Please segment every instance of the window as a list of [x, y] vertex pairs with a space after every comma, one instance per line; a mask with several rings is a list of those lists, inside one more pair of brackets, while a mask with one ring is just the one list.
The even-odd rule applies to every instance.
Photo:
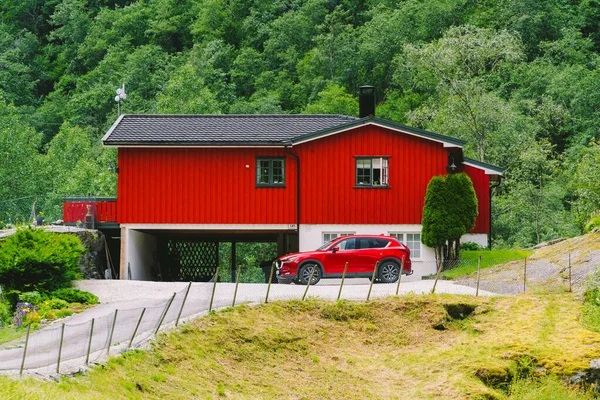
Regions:
[[257, 158], [257, 178], [256, 182], [257, 186], [285, 186], [285, 158]]
[[411, 258], [420, 258], [421, 254], [421, 235], [417, 233], [394, 233], [390, 232], [389, 235], [397, 239], [404, 244], [410, 249], [411, 253]]
[[355, 233], [353, 232], [324, 232], [323, 235], [323, 243], [326, 243], [338, 237], [343, 236], [347, 236], [352, 235]]
[[348, 238], [350, 239], [341, 240], [343, 241], [339, 242], [338, 246], [340, 250], [354, 250], [356, 247], [356, 239], [354, 238]]
[[356, 159], [356, 182], [357, 186], [388, 186], [388, 159], [383, 157], [369, 158], [360, 157]]
[[381, 248], [382, 248], [386, 247], [389, 243], [389, 241], [384, 239], [374, 238], [360, 238], [358, 239], [359, 245], [359, 249]]

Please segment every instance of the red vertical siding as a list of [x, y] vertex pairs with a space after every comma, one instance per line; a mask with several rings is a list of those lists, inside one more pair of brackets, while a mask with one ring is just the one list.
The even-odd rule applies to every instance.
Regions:
[[[119, 176], [118, 191], [119, 223], [265, 224], [296, 224], [296, 162], [283, 149], [225, 148], [220, 149], [198, 148], [120, 148], [119, 153]], [[255, 188], [256, 157], [280, 156], [286, 158], [286, 188]]]
[[479, 213], [476, 222], [475, 226], [471, 231], [471, 233], [489, 233], [490, 227], [490, 212], [489, 181], [489, 177], [483, 170], [468, 166], [465, 166], [464, 171], [471, 179], [478, 199], [478, 209]]
[[90, 205], [92, 206], [93, 217], [95, 222], [117, 222], [117, 204], [116, 200], [112, 201], [97, 201], [91, 200], [89, 201], [65, 201], [63, 204], [63, 220], [68, 223], [84, 222], [87, 211], [87, 206]]
[[[118, 223], [247, 224], [296, 224], [296, 160], [282, 149], [231, 148], [119, 148]], [[291, 150], [301, 158], [301, 224], [420, 224], [426, 189], [432, 176], [446, 174], [447, 151], [441, 143], [371, 125], [336, 134], [294, 146]], [[380, 156], [389, 158], [389, 188], [356, 188], [356, 156]], [[255, 184], [256, 174], [256, 157], [286, 157], [286, 188], [257, 188]], [[487, 233], [489, 229], [489, 178], [480, 170], [466, 166], [466, 171], [473, 181], [479, 202], [479, 216], [473, 233]]]
[[[360, 128], [302, 144], [295, 149], [301, 159], [302, 171], [301, 183], [302, 213], [301, 223], [308, 224], [420, 224], [426, 189], [432, 176], [444, 174], [447, 161], [447, 150], [439, 143], [375, 126], [365, 126]], [[389, 188], [356, 188], [356, 156], [389, 156]]]

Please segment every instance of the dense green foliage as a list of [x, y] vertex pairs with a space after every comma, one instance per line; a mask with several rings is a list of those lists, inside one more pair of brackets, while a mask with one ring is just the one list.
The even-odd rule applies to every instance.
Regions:
[[583, 321], [587, 328], [600, 333], [600, 269], [596, 268], [595, 272], [589, 276], [587, 284], [584, 293], [584, 302]]
[[77, 289], [73, 288], [62, 288], [52, 292], [50, 296], [53, 298], [60, 299], [69, 303], [75, 303], [86, 304], [90, 305], [98, 303], [98, 297], [91, 293]]
[[0, 242], [0, 283], [5, 293], [19, 296], [20, 292], [32, 292], [47, 293], [57, 289], [69, 287], [72, 281], [80, 277], [78, 261], [84, 250], [78, 238], [72, 235], [62, 234], [56, 234], [37, 229], [20, 229], [13, 235]]
[[116, 176], [107, 169], [116, 163], [115, 151], [102, 148], [99, 140], [116, 118], [115, 89], [125, 83], [128, 96], [120, 106], [124, 113], [357, 113], [356, 97], [359, 84], [371, 84], [377, 86], [378, 116], [468, 140], [465, 155], [506, 168], [504, 183], [495, 192], [493, 207], [495, 244], [528, 246], [544, 240], [581, 233], [592, 213], [600, 208], [600, 188], [598, 180], [600, 121], [600, 8], [598, 0], [499, 1], [443, 0], [288, 0], [260, 1], [238, 0], [62, 0], [17, 2], [0, 0], [0, 221], [14, 223], [17, 219], [30, 219], [41, 209], [49, 220], [61, 217], [60, 201], [66, 195], [115, 196]]
[[[461, 237], [474, 227], [478, 212], [476, 195], [471, 179], [464, 173], [459, 173], [442, 176], [434, 176], [428, 184], [423, 211], [422, 226], [422, 241], [425, 245], [435, 249], [437, 261], [458, 259]], [[442, 256], [442, 249], [446, 248], [446, 252]]]

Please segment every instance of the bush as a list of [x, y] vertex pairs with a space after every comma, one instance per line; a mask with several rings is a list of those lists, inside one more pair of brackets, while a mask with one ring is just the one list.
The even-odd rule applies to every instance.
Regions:
[[7, 302], [3, 301], [0, 301], [0, 328], [5, 326], [9, 324], [12, 315], [10, 311], [10, 306]]
[[39, 292], [35, 291], [30, 291], [32, 292], [28, 292], [20, 293], [18, 296], [18, 301], [24, 303], [32, 303], [30, 304], [38, 305], [42, 302], [43, 298], [41, 294]]
[[18, 230], [15, 234], [0, 242], [0, 283], [7, 292], [15, 290], [23, 292], [37, 291], [41, 293], [47, 293], [57, 289], [70, 286], [73, 280], [80, 278], [78, 261], [85, 250], [78, 238], [72, 235], [51, 233], [38, 229], [27, 228]]
[[91, 293], [83, 291], [78, 289], [70, 288], [62, 288], [64, 289], [59, 289], [51, 293], [51, 296], [58, 299], [61, 299], [69, 303], [94, 304], [98, 304], [98, 297]]
[[461, 250], [471, 251], [480, 250], [483, 248], [478, 244], [474, 242], [463, 242], [465, 243], [461, 243]]
[[584, 229], [585, 233], [595, 232], [599, 232], [600, 230], [600, 214], [596, 213], [595, 212], [587, 223]]
[[66, 301], [62, 299], [58, 298], [51, 298], [51, 299], [44, 301], [41, 305], [44, 309], [53, 310], [60, 310], [68, 307], [69, 303]]

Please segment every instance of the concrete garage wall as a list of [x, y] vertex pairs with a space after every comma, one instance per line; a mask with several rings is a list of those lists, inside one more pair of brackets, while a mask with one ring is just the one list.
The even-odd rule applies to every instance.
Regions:
[[477, 233], [479, 234], [469, 234], [463, 235], [461, 239], [461, 243], [469, 242], [473, 242], [476, 243], [482, 247], [487, 248], [488, 246], [488, 238], [487, 234]]
[[157, 240], [155, 236], [129, 229], [127, 233], [128, 237], [127, 252], [127, 262], [124, 279], [129, 279], [129, 274], [127, 268], [128, 265], [131, 270], [131, 280], [153, 280], [152, 268], [156, 263], [155, 256], [157, 253]]

